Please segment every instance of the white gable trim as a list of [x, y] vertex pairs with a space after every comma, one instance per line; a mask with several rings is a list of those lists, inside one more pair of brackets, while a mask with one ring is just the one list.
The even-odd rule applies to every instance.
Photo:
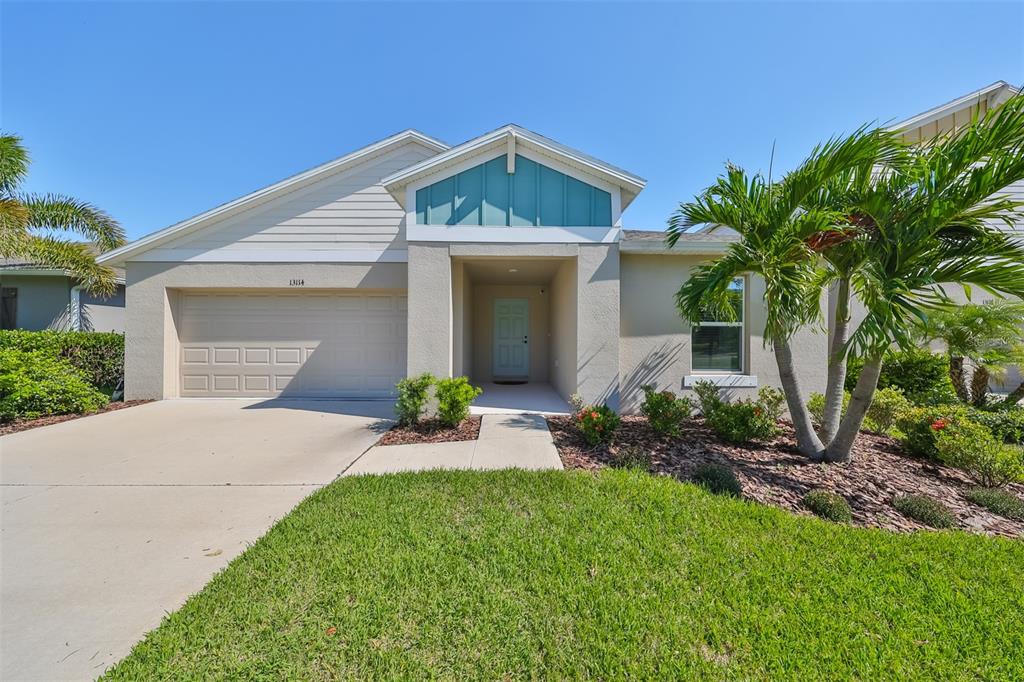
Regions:
[[142, 254], [172, 239], [184, 236], [218, 221], [259, 205], [334, 174], [339, 173], [410, 142], [414, 142], [434, 151], [441, 152], [450, 148], [444, 143], [411, 129], [392, 136], [334, 160], [229, 202], [179, 223], [145, 236], [125, 246], [106, 253], [97, 258], [98, 263], [122, 264], [126, 261], [136, 259]]
[[644, 179], [528, 130], [515, 125], [508, 125], [473, 139], [382, 179], [382, 184], [408, 212], [406, 187], [424, 178], [437, 175], [443, 171], [450, 176], [453, 167], [459, 167], [463, 159], [477, 156], [493, 147], [507, 149], [510, 137], [517, 152], [525, 156], [524, 151], [533, 150], [544, 156], [548, 165], [556, 161], [561, 161], [563, 166], [576, 169], [571, 175], [578, 177], [580, 171], [609, 185], [619, 188], [622, 196], [621, 209], [625, 208], [646, 185]]
[[1001, 95], [1019, 94], [1020, 90], [1004, 81], [1000, 80], [978, 90], [955, 99], [949, 102], [889, 126], [887, 130], [896, 132], [915, 129], [941, 119], [955, 112], [975, 106], [980, 100], [989, 99], [988, 105], [993, 106], [1000, 103]]

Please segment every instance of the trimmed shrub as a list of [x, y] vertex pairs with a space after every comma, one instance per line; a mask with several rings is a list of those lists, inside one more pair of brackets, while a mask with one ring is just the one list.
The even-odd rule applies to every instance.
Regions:
[[618, 450], [611, 455], [610, 464], [613, 468], [630, 469], [641, 469], [645, 471], [650, 470], [652, 458], [649, 452], [641, 448], [634, 446], [629, 446]]
[[1024, 477], [1024, 451], [1018, 446], [1005, 444], [993, 436], [987, 427], [967, 419], [950, 423], [939, 431], [935, 439], [936, 450], [939, 458], [943, 463], [963, 469], [982, 486], [989, 488], [1001, 487]]
[[435, 390], [438, 403], [438, 417], [445, 425], [456, 426], [469, 416], [469, 408], [471, 404], [483, 391], [479, 388], [470, 384], [466, 376], [444, 378], [437, 381]]
[[852, 520], [851, 508], [845, 498], [836, 493], [821, 489], [809, 491], [802, 499], [804, 506], [817, 516], [830, 521], [844, 523]]
[[[886, 353], [877, 388], [898, 388], [911, 403], [921, 406], [938, 405], [956, 403], [957, 398], [950, 381], [948, 359], [945, 355], [934, 353], [926, 349], [914, 349], [903, 351], [890, 351]], [[863, 358], [849, 358], [845, 383], [846, 390], [853, 391], [864, 363]]]
[[1024, 501], [1008, 490], [995, 488], [976, 488], [969, 491], [965, 496], [967, 500], [993, 513], [1008, 519], [1019, 521], [1024, 521]]
[[984, 425], [990, 430], [995, 437], [1006, 443], [1024, 444], [1024, 407], [1012, 407], [1007, 409], [997, 410], [971, 409], [969, 413], [972, 420]]
[[619, 415], [606, 405], [599, 406], [584, 406], [576, 415], [577, 425], [588, 444], [593, 446], [601, 443], [610, 441], [621, 421]]
[[[862, 430], [880, 433], [893, 434], [897, 421], [905, 412], [913, 407], [899, 388], [884, 388], [875, 391], [862, 425]], [[807, 404], [812, 420], [819, 428], [822, 422], [825, 404], [825, 396], [819, 393], [812, 393]], [[851, 398], [851, 394], [844, 390], [842, 411], [845, 415]]]
[[123, 377], [124, 369], [124, 335], [119, 333], [99, 332], [5, 330], [0, 332], [0, 349], [12, 349], [28, 352], [39, 352], [52, 357], [65, 360], [83, 372], [86, 379], [95, 387], [109, 394], [117, 387]]
[[956, 519], [950, 510], [940, 502], [925, 495], [913, 494], [896, 497], [893, 501], [893, 506], [906, 517], [933, 528], [950, 528], [956, 526]]
[[692, 477], [693, 481], [713, 494], [737, 497], [742, 497], [742, 486], [731, 468], [725, 465], [709, 463], [702, 463], [695, 468]]
[[718, 387], [710, 381], [703, 380], [697, 382], [694, 387], [694, 391], [698, 397], [702, 415], [706, 418], [724, 403], [719, 393]]
[[937, 459], [936, 439], [939, 433], [952, 423], [967, 419], [968, 411], [964, 406], [946, 405], [942, 406], [912, 408], [904, 412], [897, 420], [896, 426], [902, 434], [901, 442], [905, 451], [911, 455], [933, 459]]
[[108, 403], [108, 397], [89, 383], [84, 372], [66, 361], [43, 351], [28, 352], [14, 349], [1, 349], [0, 354], [0, 422], [7, 422], [16, 419], [29, 419], [52, 415], [82, 413], [96, 411]]
[[784, 399], [782, 392], [770, 387], [763, 387], [759, 390], [757, 400], [740, 400], [733, 402], [727, 402], [718, 395], [717, 387], [711, 386], [715, 393], [708, 389], [710, 383], [700, 382], [697, 387], [706, 423], [720, 437], [728, 442], [740, 444], [770, 439], [779, 433], [778, 420], [782, 416]]
[[864, 429], [880, 433], [891, 433], [900, 417], [913, 407], [900, 388], [894, 387], [887, 387], [875, 391], [871, 404], [866, 413], [863, 425]]
[[429, 396], [430, 387], [437, 381], [430, 373], [424, 373], [416, 377], [402, 379], [396, 385], [398, 397], [394, 408], [400, 425], [409, 426], [417, 424], [425, 411]]
[[692, 401], [687, 398], [679, 398], [671, 391], [656, 391], [652, 385], [646, 385], [642, 387], [645, 397], [640, 409], [641, 413], [647, 418], [650, 425], [655, 432], [664, 435], [679, 436], [681, 422], [690, 416], [693, 408]]

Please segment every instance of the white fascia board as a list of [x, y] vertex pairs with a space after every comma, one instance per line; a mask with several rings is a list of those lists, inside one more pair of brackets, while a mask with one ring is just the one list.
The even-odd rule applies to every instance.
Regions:
[[954, 112], [973, 105], [981, 99], [995, 94], [1004, 88], [1008, 88], [1012, 93], [1019, 93], [1018, 89], [1001, 80], [944, 104], [899, 122], [887, 127], [887, 131], [896, 132], [914, 129], [943, 118]]
[[501, 227], [459, 226], [435, 226], [413, 225], [408, 227], [406, 237], [408, 242], [491, 243], [613, 243], [620, 241], [621, 229], [613, 227]]
[[726, 253], [730, 244], [735, 242], [717, 241], [678, 241], [674, 247], [670, 247], [663, 242], [651, 241], [637, 241], [623, 240], [620, 245], [620, 253], [635, 253], [655, 255], [720, 255]]
[[157, 249], [149, 250], [133, 258], [133, 262], [229, 263], [398, 263], [408, 262], [408, 251], [403, 249], [390, 249], [382, 251], [367, 249], [334, 250], [330, 249], [308, 250], [280, 250], [276, 251], [250, 250]]
[[513, 137], [518, 145], [531, 146], [556, 159], [561, 158], [595, 176], [626, 190], [633, 197], [646, 186], [646, 180], [516, 125], [508, 125], [464, 143], [382, 179], [382, 184], [400, 203], [404, 203], [404, 193], [401, 188], [419, 179], [445, 169], [460, 158], [473, 155], [491, 145], [499, 146], [507, 143], [507, 137]]
[[414, 141], [439, 152], [449, 149], [447, 144], [410, 129], [389, 137], [322, 165], [298, 174], [239, 198], [228, 202], [191, 218], [145, 236], [131, 243], [103, 254], [96, 259], [98, 263], [120, 264], [174, 237], [182, 236], [231, 215], [297, 189], [304, 185], [326, 176], [341, 172], [359, 163], [384, 153], [392, 148]]

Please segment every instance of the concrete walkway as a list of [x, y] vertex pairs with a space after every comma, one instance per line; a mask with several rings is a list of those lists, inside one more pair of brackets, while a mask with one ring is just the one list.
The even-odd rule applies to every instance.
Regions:
[[562, 464], [543, 416], [532, 414], [484, 414], [478, 440], [448, 443], [374, 446], [351, 465], [342, 475], [378, 474], [435, 469], [460, 469], [489, 470], [513, 468], [530, 469], [563, 469]]

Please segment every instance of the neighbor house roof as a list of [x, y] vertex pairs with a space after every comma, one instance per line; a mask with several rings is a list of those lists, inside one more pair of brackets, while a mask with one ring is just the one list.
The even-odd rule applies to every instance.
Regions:
[[989, 105], [997, 104], [1000, 97], [1018, 94], [1021, 90], [1003, 80], [999, 80], [989, 85], [899, 122], [887, 127], [892, 131], [910, 130], [943, 118], [950, 114], [965, 108], [973, 106], [980, 100], [989, 98]]
[[646, 180], [629, 172], [515, 124], [509, 124], [463, 143], [382, 179], [382, 183], [403, 207], [405, 202], [404, 193], [398, 190], [413, 182], [455, 164], [468, 157], [490, 148], [498, 149], [512, 141], [516, 144], [559, 160], [620, 188], [622, 211], [646, 185]]
[[145, 236], [125, 246], [106, 253], [97, 260], [102, 263], [121, 262], [134, 255], [152, 248], [171, 239], [199, 229], [210, 223], [227, 217], [308, 185], [330, 175], [344, 171], [359, 163], [389, 151], [411, 141], [417, 142], [438, 152], [450, 149], [447, 144], [413, 129], [408, 129], [326, 163], [216, 207], [186, 220]]
[[624, 229], [621, 236], [620, 251], [624, 253], [640, 253], [689, 254], [720, 254], [726, 251], [729, 244], [739, 241], [739, 237], [735, 235], [718, 235], [701, 232], [681, 233], [675, 246], [670, 248], [665, 241], [666, 235], [665, 231], [649, 231]]
[[[41, 265], [23, 257], [10, 257], [8, 258], [0, 258], [0, 271], [21, 276], [71, 276], [68, 272], [63, 270]], [[125, 272], [122, 268], [110, 268], [115, 272], [118, 283], [124, 283]], [[93, 254], [99, 256], [100, 250], [92, 243], [86, 245]]]

